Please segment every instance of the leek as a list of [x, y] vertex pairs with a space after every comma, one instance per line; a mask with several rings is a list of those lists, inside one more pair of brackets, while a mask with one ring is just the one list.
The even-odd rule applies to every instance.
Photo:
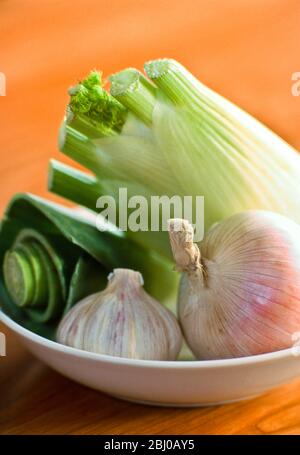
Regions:
[[162, 301], [167, 297], [175, 286], [176, 279], [169, 266], [154, 253], [146, 250], [127, 238], [125, 234], [114, 231], [99, 232], [95, 226], [94, 218], [83, 216], [76, 210], [66, 208], [33, 195], [20, 193], [14, 196], [8, 206], [1, 224], [0, 237], [0, 298], [2, 309], [11, 317], [25, 327], [44, 336], [52, 337], [58, 320], [73, 305], [86, 296], [103, 289], [107, 282], [107, 275], [115, 268], [130, 268], [140, 271], [144, 277], [146, 287], [151, 294]]
[[[136, 69], [127, 69], [111, 76], [110, 94], [104, 89], [100, 74], [94, 72], [70, 91], [70, 100], [66, 118], [61, 128], [59, 142], [60, 150], [92, 171], [101, 191], [115, 195], [120, 184], [130, 187], [131, 191], [148, 198], [152, 195], [205, 196], [205, 227], [209, 228], [212, 224], [241, 211], [249, 209], [264, 209], [281, 213], [299, 222], [300, 218], [300, 157], [295, 150], [264, 125], [201, 83], [178, 62], [166, 58], [145, 63], [146, 77]], [[154, 248], [165, 256], [171, 257], [167, 237], [161, 232], [140, 232], [131, 234], [141, 243]], [[61, 186], [57, 191], [50, 183], [49, 188], [62, 196], [96, 209], [95, 187], [86, 190], [87, 203], [80, 194], [71, 193]]]

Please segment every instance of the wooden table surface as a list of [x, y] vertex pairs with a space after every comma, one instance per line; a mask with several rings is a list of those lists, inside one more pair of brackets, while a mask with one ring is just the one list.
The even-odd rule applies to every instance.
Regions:
[[[296, 148], [300, 149], [300, 97], [291, 96], [291, 75], [300, 69], [299, 55], [300, 35], [300, 0], [212, 0], [208, 1], [184, 0], [79, 0], [75, 2], [68, 0], [1, 0], [0, 5], [0, 72], [4, 73], [7, 81], [6, 96], [0, 96], [0, 208], [2, 212], [11, 196], [18, 191], [29, 191], [53, 198], [46, 190], [47, 163], [50, 157], [68, 160], [58, 154], [56, 143], [58, 125], [62, 117], [67, 99], [66, 89], [93, 68], [103, 69], [106, 75], [127, 66], [141, 67], [145, 60], [166, 56], [174, 57], [190, 68], [202, 81], [248, 110], [275, 130]], [[0, 324], [0, 330], [7, 334], [7, 357], [0, 357], [0, 434], [135, 434], [242, 434], [300, 434], [300, 381], [282, 387], [263, 396], [250, 401], [211, 408], [195, 409], [165, 409], [129, 404], [79, 386], [47, 368], [25, 351], [16, 338]]]

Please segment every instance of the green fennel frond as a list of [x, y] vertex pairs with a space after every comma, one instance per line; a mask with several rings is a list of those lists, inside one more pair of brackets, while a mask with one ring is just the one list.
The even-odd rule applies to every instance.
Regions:
[[70, 100], [68, 108], [68, 123], [76, 122], [79, 118], [84, 124], [84, 119], [87, 119], [89, 124], [91, 124], [97, 129], [114, 132], [120, 132], [126, 119], [127, 113], [127, 109], [105, 90], [103, 86], [102, 76], [100, 72], [96, 71], [92, 71], [85, 79], [81, 81], [75, 86], [69, 89]]

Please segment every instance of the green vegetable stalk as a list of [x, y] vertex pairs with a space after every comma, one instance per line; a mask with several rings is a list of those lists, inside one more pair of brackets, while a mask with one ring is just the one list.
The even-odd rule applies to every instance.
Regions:
[[79, 212], [45, 200], [30, 194], [17, 194], [9, 203], [1, 225], [0, 236], [0, 299], [3, 310], [15, 320], [31, 330], [51, 338], [57, 322], [68, 309], [85, 296], [103, 289], [106, 285], [108, 273], [115, 268], [124, 267], [140, 271], [144, 277], [145, 285], [149, 292], [162, 301], [174, 287], [174, 278], [170, 265], [161, 260], [158, 256], [137, 245], [125, 236], [113, 231], [100, 232], [95, 226], [95, 220], [82, 216]]
[[[145, 63], [146, 76], [134, 69], [126, 69], [110, 77], [110, 94], [104, 89], [100, 73], [93, 72], [70, 91], [70, 100], [65, 121], [61, 127], [59, 141], [60, 150], [94, 173], [93, 185], [87, 187], [84, 196], [64, 184], [54, 185], [56, 169], [51, 172], [50, 190], [96, 210], [95, 187], [100, 184], [102, 193], [115, 195], [120, 185], [128, 187], [130, 194], [143, 195], [148, 198], [152, 195], [205, 196], [205, 225], [208, 229], [212, 224], [241, 211], [249, 209], [264, 209], [282, 213], [300, 223], [300, 156], [296, 151], [274, 133], [252, 117], [202, 84], [180, 64], [174, 60], [162, 59]], [[131, 234], [141, 243], [154, 248], [167, 257], [171, 257], [167, 237], [164, 232], [141, 232]], [[76, 175], [71, 185], [76, 188]]]

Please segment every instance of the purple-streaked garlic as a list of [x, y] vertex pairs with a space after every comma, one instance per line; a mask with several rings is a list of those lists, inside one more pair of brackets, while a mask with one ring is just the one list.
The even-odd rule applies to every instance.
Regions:
[[182, 342], [181, 330], [177, 321], [173, 314], [150, 296], [143, 288], [143, 282], [142, 275], [138, 272], [127, 269], [116, 269], [108, 276], [108, 285], [104, 291], [96, 293], [85, 298], [74, 306], [65, 316], [59, 325], [57, 333], [57, 341], [68, 346], [92, 352], [120, 357], [149, 360], [175, 360], [180, 350]]
[[169, 221], [169, 230], [171, 245], [177, 268], [182, 274], [178, 299], [179, 318], [186, 340], [198, 359], [216, 359], [238, 357], [260, 354], [288, 348], [294, 345], [294, 334], [300, 331], [300, 226], [289, 219], [275, 213], [263, 211], [249, 211], [237, 214], [217, 224], [211, 228], [199, 246], [193, 243], [193, 229], [187, 220], [174, 219]]

